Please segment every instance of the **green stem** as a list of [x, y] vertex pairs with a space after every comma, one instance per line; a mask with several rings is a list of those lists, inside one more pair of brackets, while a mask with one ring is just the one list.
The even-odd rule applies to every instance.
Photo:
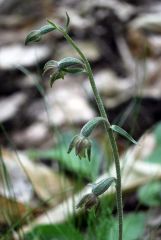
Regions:
[[86, 69], [90, 82], [92, 88], [97, 104], [100, 114], [102, 117], [107, 119], [107, 122], [105, 123], [105, 127], [111, 144], [113, 155], [115, 163], [117, 179], [116, 189], [117, 201], [117, 206], [119, 225], [119, 240], [122, 240], [123, 228], [123, 208], [122, 201], [121, 174], [119, 158], [118, 150], [114, 135], [112, 130], [110, 127], [110, 123], [107, 116], [102, 100], [98, 92], [94, 79], [90, 64], [89, 63], [87, 59], [82, 52], [75, 43], [66, 32], [61, 30], [62, 31], [64, 36], [68, 42], [77, 52], [83, 61], [85, 65]]

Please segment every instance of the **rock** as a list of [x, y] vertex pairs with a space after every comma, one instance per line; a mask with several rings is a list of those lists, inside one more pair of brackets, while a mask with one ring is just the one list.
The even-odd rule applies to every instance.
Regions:
[[13, 137], [13, 139], [17, 146], [27, 148], [31, 148], [39, 146], [44, 142], [46, 141], [48, 136], [49, 136], [49, 131], [47, 127], [47, 126], [42, 123], [36, 122], [24, 130], [18, 131], [16, 131]]
[[151, 55], [151, 47], [149, 43], [147, 38], [143, 32], [138, 30], [134, 30], [133, 28], [129, 28], [127, 32], [127, 40], [129, 48], [132, 54], [135, 58], [141, 59], [145, 59], [145, 54], [147, 58], [148, 57]]
[[141, 15], [140, 15], [129, 23], [129, 28], [131, 28], [133, 29], [146, 31], [152, 33], [161, 33], [161, 23], [160, 12], [158, 13], [145, 13]]
[[146, 57], [147, 58], [156, 58], [160, 57], [161, 53], [161, 36], [156, 34], [153, 34], [147, 35], [141, 31], [140, 30], [128, 29], [127, 34], [127, 41], [132, 54], [136, 58], [140, 58], [145, 59], [145, 55]]
[[[160, 38], [159, 34], [161, 33], [161, 25], [160, 12], [157, 12], [157, 10], [153, 11], [155, 12], [149, 13], [143, 13], [139, 15], [128, 23], [127, 26], [127, 39], [131, 49], [135, 56], [140, 54], [147, 57], [153, 57], [153, 55], [154, 55], [158, 56], [160, 52]], [[159, 53], [156, 53], [158, 49]]]
[[[1, 41], [0, 42], [0, 47], [11, 46], [13, 44], [17, 44], [17, 42], [21, 42], [24, 43], [24, 39], [25, 39], [27, 34], [26, 31], [22, 30], [16, 31], [12, 29], [6, 30], [4, 26], [3, 25], [3, 21], [1, 21], [1, 16], [0, 19], [0, 28], [2, 27], [2, 29], [0, 29]], [[7, 22], [3, 19], [5, 22], [5, 23]]]
[[120, 57], [121, 55], [121, 60], [124, 66], [124, 75], [126, 76], [127, 74], [131, 74], [133, 71], [135, 64], [135, 62], [131, 52], [129, 48], [129, 46], [126, 40], [123, 36], [120, 35], [116, 40], [117, 47], [119, 52]]
[[[78, 40], [80, 41], [76, 41], [78, 45], [82, 50], [87, 58], [91, 61], [97, 61], [101, 56], [100, 52], [99, 47], [94, 41], [90, 41], [86, 40], [82, 41]], [[75, 50], [74, 51], [68, 43], [63, 43], [58, 46], [58, 50], [56, 52], [56, 58], [57, 60], [61, 59], [65, 57], [73, 56], [78, 57], [78, 56]]]
[[82, 9], [86, 12], [94, 8], [101, 8], [106, 9], [115, 13], [118, 18], [122, 21], [125, 21], [129, 19], [131, 15], [132, 15], [136, 12], [135, 7], [125, 2], [117, 0], [107, 0], [109, 1], [103, 0], [100, 1], [94, 0], [92, 2], [89, 0], [88, 0], [84, 3], [83, 1], [82, 5]]
[[[29, 74], [23, 77], [18, 78], [17, 81], [17, 86], [21, 89], [23, 90], [27, 88], [35, 88], [39, 81], [39, 77], [38, 75], [34, 73], [27, 72], [25, 73]], [[23, 68], [22, 71], [23, 73]]]
[[161, 55], [161, 36], [159, 35], [152, 35], [148, 36], [148, 41], [151, 48], [152, 56], [153, 57], [160, 57]]
[[156, 99], [160, 99], [161, 97], [161, 74], [160, 76], [161, 68], [161, 60], [157, 60], [157, 58], [154, 62], [154, 60], [147, 60], [144, 68], [143, 69], [143, 64], [144, 63], [140, 64], [140, 68], [139, 70], [142, 81], [140, 81], [140, 82], [141, 96], [144, 97], [150, 97]]
[[[10, 29], [12, 33], [12, 30], [15, 29], [23, 27], [25, 22], [26, 22], [27, 19], [24, 18], [24, 16], [16, 15], [17, 14], [13, 15], [5, 15], [1, 14], [0, 19], [1, 23], [0, 21], [0, 29], [4, 29], [5, 27], [5, 31], [6, 30]], [[19, 37], [16, 30], [15, 34], [17, 34], [16, 38], [20, 38]], [[10, 39], [11, 42], [11, 40], [13, 41], [14, 39]], [[2, 38], [3, 40], [3, 35]]]
[[11, 151], [7, 149], [2, 149], [1, 153], [0, 172], [0, 203], [1, 207], [0, 212], [0, 223], [7, 224], [14, 224], [16, 220], [22, 219], [26, 222], [25, 217], [32, 209], [32, 214], [38, 213], [42, 212], [42, 205], [40, 204], [40, 200], [51, 206], [55, 206], [62, 201], [65, 197], [70, 195], [73, 188], [73, 184], [63, 175], [53, 171], [47, 167], [39, 163], [35, 163], [24, 153], [17, 151]]
[[21, 65], [25, 67], [28, 67], [36, 65], [39, 62], [43, 61], [49, 57], [50, 55], [50, 49], [46, 46], [41, 45], [37, 46], [29, 46], [25, 47], [22, 45], [18, 44], [14, 44], [14, 45], [5, 46], [1, 49], [0, 54], [0, 69], [4, 69], [11, 70], [15, 69], [17, 66]]
[[53, 201], [48, 202], [48, 204], [54, 205], [60, 201], [64, 196], [59, 193], [63, 193], [65, 187], [71, 187], [71, 182], [61, 174], [53, 171], [48, 167], [42, 164], [38, 163], [34, 163], [25, 153], [18, 151], [16, 152], [8, 150], [3, 149], [2, 153], [3, 163], [7, 171], [8, 177], [8, 181], [10, 178], [10, 185], [6, 186], [2, 180], [3, 173], [3, 169], [1, 166], [0, 177], [0, 194], [3, 195], [6, 190], [7, 195], [4, 196], [12, 199], [15, 198], [19, 202], [25, 203], [29, 206], [33, 206], [34, 202], [34, 192], [36, 192], [37, 196], [42, 200], [46, 201], [55, 196]]
[[42, 0], [28, 0], [27, 5], [26, 2], [19, 0], [5, 0], [0, 3], [0, 14], [9, 15], [15, 15], [22, 16], [28, 19], [36, 19], [42, 17], [44, 17], [44, 7], [48, 7], [50, 4], [50, 9], [51, 7], [51, 1], [49, 1], [47, 0], [45, 4], [44, 3]]
[[[114, 72], [110, 70], [103, 70], [94, 75], [94, 77], [98, 90], [103, 97], [104, 102], [107, 108], [113, 108], [125, 101], [129, 99], [133, 94], [133, 83], [132, 83], [126, 79], [120, 79], [120, 78], [116, 76]], [[93, 97], [93, 93], [90, 85], [88, 80], [87, 80], [84, 85], [84, 86], [90, 97], [90, 99], [92, 95]]]
[[0, 98], [0, 110], [1, 108], [0, 115], [0, 122], [3, 122], [8, 120], [14, 117], [18, 111], [22, 104], [23, 105], [25, 103], [26, 99], [26, 95], [23, 93], [16, 93], [6, 98]]
[[154, 0], [153, 2], [150, 0], [124, 0], [127, 2], [133, 5], [141, 6], [142, 5], [145, 7], [149, 6], [148, 7], [150, 6], [151, 8], [151, 5], [155, 4], [154, 3], [154, 1], [156, 5], [158, 0]]
[[[46, 111], [44, 106], [44, 102], [42, 100], [35, 102], [30, 108], [29, 106], [28, 112], [29, 116], [33, 117], [48, 124], [48, 120], [49, 120], [50, 124], [58, 125], [59, 126], [66, 123], [80, 123], [85, 122], [92, 118], [95, 114], [91, 107], [89, 105], [81, 88], [79, 83], [74, 82], [75, 80], [76, 79], [65, 77], [67, 78], [63, 81], [57, 81], [52, 89], [48, 91], [46, 97], [45, 97], [47, 105], [47, 109], [48, 113]], [[48, 115], [49, 115], [49, 119], [48, 119]]]
[[25, 203], [30, 202], [33, 196], [33, 191], [31, 183], [30, 184], [27, 176], [23, 170], [19, 161], [17, 158], [16, 154], [7, 150], [3, 150], [2, 154], [3, 160], [7, 173], [8, 177], [8, 181], [10, 182], [9, 186], [6, 186], [3, 181], [6, 181], [2, 178], [3, 174], [2, 166], [1, 165], [0, 177], [1, 175], [0, 182], [0, 195], [4, 195], [5, 191], [6, 192], [5, 197], [8, 198], [14, 199], [15, 197], [17, 200], [17, 201]]
[[[98, 90], [102, 96], [106, 107], [109, 108], [114, 108], [125, 102], [131, 98], [135, 96], [143, 98], [143, 97], [148, 98], [155, 98], [159, 99], [161, 96], [161, 83], [160, 76], [161, 66], [161, 62], [157, 60], [156, 61], [148, 59], [145, 63], [144, 60], [139, 60], [135, 67], [135, 73], [126, 78], [121, 78], [117, 76], [113, 71], [109, 70], [104, 70], [100, 71], [94, 75], [94, 79], [95, 79]], [[88, 92], [90, 99], [93, 95], [88, 79], [84, 85], [85, 89]]]
[[0, 0], [0, 6], [4, 1], [5, 0]]

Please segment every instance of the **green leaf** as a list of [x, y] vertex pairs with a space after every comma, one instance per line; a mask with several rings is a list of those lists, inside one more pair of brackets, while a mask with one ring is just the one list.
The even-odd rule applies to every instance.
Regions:
[[144, 159], [146, 162], [150, 162], [154, 164], [154, 163], [161, 164], [161, 149], [160, 145], [161, 147], [160, 143], [159, 145], [157, 144], [153, 151], [151, 152], [153, 153], [149, 153], [151, 154]]
[[152, 135], [154, 138], [155, 146], [154, 148], [148, 156], [144, 159], [145, 161], [154, 163], [161, 164], [161, 146], [160, 148], [161, 144], [161, 122], [157, 123], [153, 128]]
[[67, 57], [63, 59], [58, 62], [60, 70], [61, 69], [66, 68], [66, 67], [70, 67], [76, 65], [83, 65], [82, 61], [76, 58], [72, 57]]
[[39, 42], [41, 39], [41, 34], [40, 30], [34, 30], [30, 32], [27, 36], [25, 41], [25, 45], [29, 44], [27, 43], [35, 42]]
[[126, 215], [126, 216], [124, 220], [123, 238], [125, 240], [136, 240], [141, 239], [142, 235], [143, 237], [144, 232], [146, 216], [144, 213], [134, 213]]
[[70, 18], [67, 12], [66, 13], [66, 21], [65, 28], [67, 32], [69, 27], [70, 22]]
[[120, 127], [116, 125], [112, 125], [111, 128], [112, 130], [118, 133], [126, 138], [130, 141], [135, 144], [137, 144], [137, 143], [125, 130]]
[[40, 28], [40, 33], [43, 35], [56, 29], [56, 27], [50, 25], [46, 25]]
[[153, 182], [152, 182], [145, 185], [139, 188], [138, 192], [138, 196], [141, 203], [148, 206], [153, 207], [161, 206], [161, 182], [157, 181]]
[[158, 122], [154, 128], [153, 132], [156, 140], [158, 144], [161, 144], [161, 122], [159, 122], [159, 124]]
[[90, 120], [83, 126], [81, 130], [81, 134], [86, 137], [89, 137], [93, 130], [101, 123], [107, 123], [107, 120], [105, 118], [101, 117], [96, 117]]
[[[90, 233], [91, 233], [88, 239], [88, 240], [92, 239], [107, 240], [117, 240], [118, 238], [118, 218], [113, 218], [110, 214], [108, 217], [107, 212], [104, 216], [102, 212], [97, 219], [93, 222], [93, 229], [90, 229]], [[126, 214], [124, 215], [123, 234], [123, 240], [139, 240], [143, 237], [145, 229], [145, 223], [147, 215], [145, 213], [141, 212], [137, 213], [136, 212], [134, 213]], [[108, 206], [106, 203], [105, 207], [107, 208]], [[102, 210], [105, 211], [105, 209]]]
[[154, 139], [155, 143], [155, 147], [151, 153], [145, 158], [145, 161], [155, 163], [161, 164], [161, 146], [160, 148], [161, 144], [161, 122], [159, 122], [154, 128], [153, 126], [153, 130], [152, 132]]
[[69, 223], [63, 223], [61, 224], [54, 224], [56, 225], [51, 224], [45, 225], [41, 225], [34, 227], [32, 231], [26, 234], [25, 235], [23, 239], [26, 240], [68, 240], [66, 239], [74, 240], [78, 239], [79, 240], [83, 240], [83, 237], [81, 233], [75, 227], [75, 226]]

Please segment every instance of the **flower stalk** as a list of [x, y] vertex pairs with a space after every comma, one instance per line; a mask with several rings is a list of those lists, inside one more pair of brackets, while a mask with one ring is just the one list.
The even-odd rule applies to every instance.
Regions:
[[111, 128], [111, 126], [106, 113], [103, 103], [96, 86], [94, 79], [92, 70], [90, 65], [87, 59], [83, 53], [78, 47], [68, 34], [64, 31], [61, 30], [64, 36], [68, 42], [77, 52], [81, 58], [85, 65], [86, 70], [93, 92], [101, 117], [105, 118], [107, 120], [104, 122], [104, 126], [110, 142], [112, 150], [114, 162], [115, 162], [116, 174], [116, 191], [117, 207], [118, 217], [119, 235], [118, 240], [122, 240], [123, 239], [122, 234], [123, 236], [123, 211], [122, 196], [121, 177], [121, 172], [119, 159], [119, 155], [117, 146], [116, 141], [114, 136], [113, 131]]
[[90, 208], [94, 205], [98, 206], [98, 196], [108, 189], [108, 188], [114, 180], [116, 184], [117, 213], [118, 211], [118, 231], [119, 233], [118, 240], [123, 240], [123, 210], [122, 197], [121, 178], [121, 174], [118, 149], [114, 135], [114, 131], [118, 133], [127, 138], [134, 143], [136, 142], [126, 131], [115, 125], [111, 125], [108, 119], [102, 100], [98, 91], [95, 83], [93, 73], [90, 64], [88, 60], [84, 54], [73, 40], [68, 34], [70, 19], [66, 12], [66, 18], [67, 16], [65, 27], [62, 27], [48, 20], [48, 25], [45, 26], [37, 30], [32, 31], [27, 37], [25, 43], [36, 42], [40, 41], [42, 36], [47, 33], [52, 31], [57, 30], [62, 33], [64, 37], [67, 41], [74, 49], [78, 54], [80, 56], [80, 60], [71, 57], [65, 58], [57, 62], [53, 60], [49, 61], [45, 66], [45, 71], [52, 70], [50, 81], [51, 87], [55, 80], [64, 79], [64, 76], [68, 73], [78, 73], [85, 72], [88, 76], [93, 93], [100, 113], [100, 117], [92, 120], [85, 125], [82, 129], [79, 135], [75, 136], [72, 141], [67, 152], [70, 153], [74, 147], [76, 154], [79, 158], [83, 157], [87, 157], [90, 161], [91, 151], [91, 143], [88, 137], [96, 126], [100, 123], [103, 123], [112, 148], [113, 158], [115, 163], [116, 173], [116, 179], [114, 178], [107, 179], [97, 185], [94, 185], [92, 192], [93, 193], [85, 195], [77, 206], [78, 207], [84, 206], [86, 209]]

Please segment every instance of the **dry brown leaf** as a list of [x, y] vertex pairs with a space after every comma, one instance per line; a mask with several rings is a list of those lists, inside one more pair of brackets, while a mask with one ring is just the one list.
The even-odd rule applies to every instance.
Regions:
[[14, 220], [14, 221], [19, 219], [23, 216], [24, 216], [28, 209], [24, 204], [16, 201], [12, 199], [7, 198], [4, 196], [0, 196], [0, 224], [11, 224], [12, 220]]
[[[139, 144], [129, 149], [120, 160], [122, 168], [122, 192], [133, 190], [151, 180], [161, 179], [161, 165], [152, 163], [144, 162], [143, 159], [147, 156], [153, 151], [155, 146], [155, 142], [154, 137], [150, 134], [145, 134], [140, 140]], [[70, 216], [74, 214], [78, 213], [78, 210], [74, 208], [74, 207], [79, 200], [81, 196], [83, 196], [91, 191], [89, 184], [82, 191], [75, 195], [69, 198], [60, 204], [56, 207], [51, 209], [47, 212], [36, 219], [32, 224], [25, 227], [23, 231], [28, 231], [32, 229], [35, 225], [42, 224], [48, 224], [53, 223], [51, 224], [62, 222], [66, 220]], [[106, 173], [99, 177], [96, 182], [108, 177], [114, 176], [116, 175], [115, 170], [115, 166], [112, 166], [108, 174]], [[111, 188], [102, 195], [108, 195], [115, 192], [115, 188]], [[148, 151], [144, 151], [144, 149], [148, 149]], [[140, 150], [143, 149], [143, 152]]]
[[39, 201], [35, 199], [34, 194], [35, 192], [39, 198], [44, 201], [51, 206], [55, 206], [63, 200], [67, 195], [68, 197], [72, 190], [72, 185], [70, 181], [62, 175], [54, 172], [50, 169], [42, 164], [34, 163], [23, 153], [6, 150], [2, 150], [2, 156], [3, 162], [7, 171], [7, 178], [10, 183], [7, 187], [4, 178], [4, 173], [1, 167], [0, 178], [0, 202], [3, 210], [2, 219], [0, 217], [0, 220], [5, 222], [8, 218], [4, 217], [5, 212], [11, 218], [17, 217], [24, 216], [24, 213], [27, 213], [27, 210], [32, 209], [39, 206]]

